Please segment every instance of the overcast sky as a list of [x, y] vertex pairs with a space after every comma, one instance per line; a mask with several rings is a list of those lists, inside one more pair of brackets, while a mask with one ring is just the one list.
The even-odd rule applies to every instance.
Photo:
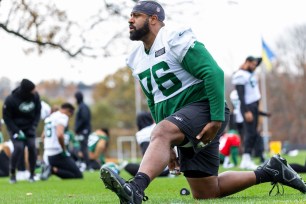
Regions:
[[[193, 4], [189, 3], [183, 3], [184, 5], [180, 6], [165, 0], [160, 3], [167, 2], [168, 7], [166, 7], [166, 26], [174, 27], [187, 25], [191, 27], [197, 36], [199, 41], [203, 42], [226, 74], [230, 74], [240, 66], [247, 55], [261, 56], [261, 37], [263, 37], [270, 47], [275, 49], [275, 43], [278, 38], [285, 33], [287, 28], [306, 23], [305, 0], [206, 0], [174, 1], [177, 2], [193, 2]], [[81, 81], [87, 84], [101, 81], [106, 75], [114, 72], [125, 65], [125, 55], [112, 58], [84, 59], [80, 60], [68, 59], [64, 54], [56, 50], [46, 52], [40, 56], [34, 53], [29, 55], [24, 54], [23, 49], [29, 45], [25, 42], [0, 30], [0, 54], [1, 60], [0, 77], [8, 77], [14, 81], [19, 81], [23, 78], [28, 78], [36, 82], [47, 79], [58, 79], [62, 78], [68, 81], [72, 81], [77, 82]], [[85, 19], [95, 13], [100, 2], [99, 0], [84, 1], [64, 0], [56, 0], [63, 3], [59, 6], [69, 8], [69, 15], [79, 18]], [[167, 16], [171, 14], [171, 21], [167, 20]], [[128, 24], [126, 23], [126, 32], [128, 32]], [[0, 6], [0, 12], [4, 8]]]

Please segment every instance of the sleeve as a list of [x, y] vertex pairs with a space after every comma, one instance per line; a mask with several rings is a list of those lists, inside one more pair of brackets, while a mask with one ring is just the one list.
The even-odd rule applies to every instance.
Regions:
[[20, 129], [17, 127], [12, 118], [12, 108], [13, 110], [12, 104], [14, 104], [13, 101], [10, 100], [10, 98], [7, 98], [4, 103], [3, 108], [3, 118], [6, 125], [9, 131], [13, 134], [19, 132]]
[[235, 85], [245, 85], [247, 82], [246, 76], [245, 78], [244, 75], [238, 70], [232, 77], [232, 84]]
[[82, 131], [85, 126], [85, 125], [90, 119], [90, 113], [89, 108], [84, 105], [86, 104], [82, 104], [82, 106], [80, 108], [76, 118], [75, 129], [76, 134], [78, 134]]
[[248, 109], [245, 102], [245, 89], [244, 85], [236, 85], [235, 87], [237, 91], [238, 96], [240, 101], [240, 107], [242, 114], [248, 111]]
[[34, 126], [37, 127], [39, 122], [41, 118], [41, 103], [39, 95], [36, 92], [35, 97], [35, 117], [33, 123]]
[[41, 119], [43, 120], [48, 116], [49, 116], [51, 112], [51, 108], [49, 104], [48, 105], [45, 101], [41, 101]]
[[225, 119], [224, 113], [225, 103], [224, 80], [224, 73], [202, 43], [197, 41], [193, 43], [184, 57], [182, 64], [183, 68], [195, 77], [203, 80], [204, 87], [206, 91], [210, 106], [211, 121], [224, 121]]
[[259, 113], [259, 115], [264, 116], [270, 117], [269, 116], [271, 115], [268, 113], [260, 110]]
[[80, 145], [78, 141], [76, 140], [75, 135], [71, 130], [69, 130], [70, 136], [70, 140], [72, 143], [74, 148], [79, 148]]
[[169, 35], [168, 40], [169, 38], [168, 42], [169, 48], [170, 46], [171, 53], [175, 59], [176, 59], [181, 63], [190, 47], [191, 46], [193, 45], [196, 40], [196, 38], [191, 29], [189, 28], [182, 28], [172, 32]]
[[107, 143], [109, 141], [109, 137], [105, 135], [104, 134], [101, 138], [101, 139], [106, 141]]
[[56, 125], [54, 126], [61, 125], [65, 127], [67, 127], [69, 118], [65, 114], [61, 114], [57, 119], [54, 124]]

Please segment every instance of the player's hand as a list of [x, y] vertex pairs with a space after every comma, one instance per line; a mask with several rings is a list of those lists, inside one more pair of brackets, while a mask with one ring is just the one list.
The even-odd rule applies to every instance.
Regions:
[[209, 144], [215, 137], [222, 124], [222, 122], [220, 121], [212, 121], [205, 125], [205, 126], [202, 130], [196, 137], [197, 139], [202, 141], [204, 145]]
[[26, 137], [22, 130], [18, 131], [20, 132], [14, 134], [13, 137], [15, 139], [22, 140], [26, 140]]
[[170, 154], [170, 158], [168, 166], [169, 170], [170, 173], [174, 175], [178, 175], [182, 174], [180, 172], [180, 168], [177, 156], [175, 150], [172, 148], [171, 147]]
[[253, 115], [251, 111], [248, 111], [244, 113], [245, 119], [247, 122], [252, 122], [253, 120]]
[[66, 150], [65, 149], [62, 153], [63, 156], [67, 157], [71, 156], [70, 152]]

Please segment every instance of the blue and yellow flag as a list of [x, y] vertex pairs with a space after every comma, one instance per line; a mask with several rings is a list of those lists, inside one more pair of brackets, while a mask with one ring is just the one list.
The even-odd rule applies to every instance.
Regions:
[[262, 58], [263, 62], [265, 65], [268, 71], [270, 71], [272, 68], [272, 62], [276, 57], [274, 53], [272, 51], [267, 45], [263, 39], [262, 37]]

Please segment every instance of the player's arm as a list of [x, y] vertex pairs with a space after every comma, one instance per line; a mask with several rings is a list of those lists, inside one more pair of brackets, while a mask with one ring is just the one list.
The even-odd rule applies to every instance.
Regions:
[[105, 152], [106, 148], [106, 145], [107, 141], [102, 139], [103, 140], [99, 140], [99, 141], [94, 152], [93, 151], [93, 155], [92, 155], [95, 160], [97, 160], [101, 154]]
[[79, 145], [80, 147], [79, 141], [76, 140], [75, 135], [70, 129], [69, 131], [70, 137], [70, 141], [72, 144], [74, 149], [75, 148], [79, 148]]
[[183, 68], [193, 75], [195, 77], [203, 80], [208, 98], [210, 106], [211, 121], [224, 121], [224, 108], [225, 104], [224, 89], [224, 73], [222, 69], [218, 65], [202, 43], [195, 41], [193, 45], [190, 46], [183, 59], [181, 65], [182, 63]]
[[76, 116], [75, 127], [75, 133], [78, 134], [82, 134], [82, 128], [85, 122], [85, 118], [83, 117], [86, 117], [85, 111], [83, 106], [81, 106], [80, 105], [79, 110]]
[[44, 143], [45, 135], [45, 131], [44, 128], [41, 134], [41, 141], [43, 145]]
[[271, 113], [266, 112], [259, 110], [259, 115], [269, 117], [271, 116]]
[[33, 126], [36, 128], [37, 127], [39, 122], [41, 118], [41, 101], [38, 93], [35, 93], [35, 117], [33, 122]]
[[238, 96], [240, 101], [240, 106], [243, 114], [248, 111], [249, 111], [247, 105], [246, 107], [245, 98], [245, 89], [244, 85], [237, 84], [235, 87], [237, 91]]
[[202, 43], [195, 41], [190, 47], [186, 53], [181, 63], [184, 69], [190, 73], [197, 78], [202, 79], [205, 87], [210, 106], [211, 122], [208, 123], [197, 136], [196, 138], [200, 140], [205, 144], [210, 143], [215, 137], [222, 124], [225, 119], [224, 112], [225, 105], [224, 88], [224, 73], [222, 69], [218, 65], [210, 54], [206, 49]]
[[244, 85], [236, 85], [237, 92], [239, 97], [241, 107], [242, 115], [243, 115], [245, 120], [248, 122], [254, 121], [253, 120], [253, 115], [252, 113], [247, 106], [245, 102], [245, 89]]
[[8, 130], [10, 130], [14, 135], [14, 133], [18, 133], [20, 129], [17, 126], [14, 122], [12, 118], [13, 115], [12, 110], [13, 106], [12, 108], [13, 101], [9, 100], [9, 98], [6, 100], [5, 101], [3, 107], [3, 118], [5, 123], [8, 128]]
[[170, 158], [168, 166], [170, 173], [174, 175], [179, 175], [180, 173], [180, 167], [179, 163], [177, 150], [175, 146], [174, 148], [170, 148]]
[[59, 143], [61, 146], [64, 152], [65, 151], [66, 151], [65, 143], [64, 142], [64, 138], [65, 126], [64, 126], [60, 124], [59, 123], [56, 127], [56, 134], [58, 138]]

